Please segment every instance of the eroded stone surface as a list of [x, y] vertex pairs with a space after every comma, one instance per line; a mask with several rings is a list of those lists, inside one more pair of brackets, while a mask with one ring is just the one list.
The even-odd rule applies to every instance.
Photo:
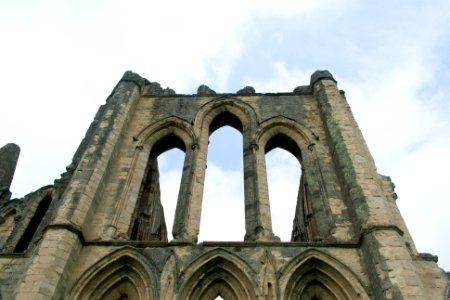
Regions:
[[[247, 87], [234, 94], [218, 94], [206, 86], [200, 86], [196, 95], [179, 95], [131, 72], [127, 72], [98, 112], [65, 173], [54, 184], [31, 193], [22, 199], [14, 199], [0, 205], [0, 299], [36, 299], [213, 299], [219, 294], [226, 299], [292, 299], [298, 297], [326, 299], [442, 299], [447, 291], [448, 277], [437, 265], [435, 256], [418, 254], [395, 203], [396, 195], [390, 178], [378, 174], [372, 157], [349, 108], [343, 92], [337, 89], [336, 82], [328, 71], [318, 71], [312, 75], [310, 85], [296, 87], [293, 93], [256, 94], [253, 88]], [[197, 244], [200, 222], [209, 133], [224, 125], [233, 126], [243, 134], [246, 238], [242, 241], [208, 242]], [[265, 153], [276, 147], [285, 149], [298, 158], [302, 168], [296, 211], [285, 217], [293, 218], [292, 242], [282, 242], [273, 234], [267, 183]], [[172, 147], [184, 150], [185, 158], [177, 208], [173, 230], [174, 241], [167, 241], [163, 208], [160, 202], [157, 156]], [[8, 187], [12, 178], [12, 171], [6, 171]]]
[[20, 150], [19, 146], [13, 143], [10, 143], [0, 148], [0, 205], [10, 200], [11, 195], [10, 188], [13, 178], [18, 159], [19, 158]]

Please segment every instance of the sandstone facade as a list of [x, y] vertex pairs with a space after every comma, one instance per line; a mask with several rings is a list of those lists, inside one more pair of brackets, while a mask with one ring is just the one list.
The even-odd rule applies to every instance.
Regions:
[[[373, 159], [342, 92], [329, 72], [317, 71], [312, 75], [310, 85], [297, 87], [292, 93], [258, 94], [251, 86], [232, 94], [220, 94], [203, 85], [195, 95], [181, 95], [127, 71], [96, 116], [66, 171], [53, 185], [44, 187], [22, 199], [4, 200], [0, 207], [0, 299], [214, 299], [218, 296], [228, 299], [448, 299], [448, 277], [438, 266], [436, 257], [418, 253], [395, 203], [396, 197], [391, 179], [377, 173]], [[226, 124], [238, 129], [243, 135], [245, 206], [245, 236], [242, 241], [207, 242], [197, 243], [199, 229], [209, 134]], [[272, 232], [265, 160], [265, 154], [278, 146], [293, 154], [301, 162], [302, 174], [296, 212], [287, 212], [294, 220], [291, 242], [281, 242]], [[163, 206], [160, 201], [157, 156], [172, 148], [183, 149], [185, 156], [179, 195], [173, 227], [174, 241], [168, 241]], [[11, 183], [14, 162], [1, 164], [0, 182]], [[9, 186], [1, 188], [9, 195]]]

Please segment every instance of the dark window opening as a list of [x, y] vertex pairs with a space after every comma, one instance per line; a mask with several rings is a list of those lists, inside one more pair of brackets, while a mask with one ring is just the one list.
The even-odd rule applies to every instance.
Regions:
[[16, 246], [14, 250], [15, 253], [25, 252], [27, 249], [30, 243], [45, 215], [49, 207], [52, 200], [51, 196], [47, 196], [41, 200], [35, 212], [28, 225]]
[[301, 152], [298, 146], [292, 139], [287, 136], [283, 134], [278, 134], [274, 136], [266, 143], [265, 150], [266, 154], [275, 148], [278, 147], [287, 151], [290, 153], [299, 160], [300, 164], [302, 159], [301, 154]]
[[118, 300], [129, 300], [129, 298], [127, 294], [124, 294], [120, 295], [120, 296]]
[[171, 149], [176, 148], [184, 152], [186, 151], [184, 142], [179, 137], [174, 134], [169, 134], [158, 141], [152, 148], [150, 156], [153, 157], [157, 157], [161, 154]]
[[133, 225], [131, 234], [130, 238], [133, 240], [136, 240], [137, 238], [138, 231], [139, 225], [139, 219], [135, 219]]
[[223, 112], [216, 116], [210, 125], [209, 132], [210, 135], [218, 129], [225, 126], [230, 126], [235, 129], [239, 131], [241, 134], [243, 131], [243, 127], [241, 121], [236, 116], [229, 112]]

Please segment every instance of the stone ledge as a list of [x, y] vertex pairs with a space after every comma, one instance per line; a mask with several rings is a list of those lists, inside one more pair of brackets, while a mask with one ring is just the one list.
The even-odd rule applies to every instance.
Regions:
[[312, 242], [250, 242], [228, 241], [205, 241], [200, 243], [178, 242], [173, 241], [169, 242], [153, 241], [143, 241], [121, 240], [104, 240], [102, 241], [86, 241], [82, 244], [85, 246], [131, 246], [139, 248], [144, 248], [151, 247], [158, 248], [162, 247], [185, 246], [214, 247], [246, 247], [250, 248], [255, 247], [308, 247], [327, 248], [331, 247], [346, 248], [358, 248], [361, 246], [357, 243], [349, 242], [348, 243]]
[[362, 229], [360, 233], [358, 244], [361, 244], [363, 239], [366, 235], [370, 234], [376, 231], [381, 231], [390, 230], [395, 231], [401, 236], [405, 235], [404, 234], [404, 233], [401, 229], [394, 225], [373, 225]]
[[431, 261], [437, 263], [438, 261], [438, 256], [430, 254], [431, 253], [419, 253], [418, 256], [421, 260], [427, 261]]

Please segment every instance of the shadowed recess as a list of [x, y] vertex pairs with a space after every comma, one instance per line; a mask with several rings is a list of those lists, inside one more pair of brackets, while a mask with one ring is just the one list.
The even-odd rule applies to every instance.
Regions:
[[18, 253], [26, 251], [30, 243], [45, 215], [49, 207], [52, 200], [51, 196], [47, 196], [41, 200], [33, 216], [29, 222], [27, 227], [24, 232], [16, 246], [14, 252]]

